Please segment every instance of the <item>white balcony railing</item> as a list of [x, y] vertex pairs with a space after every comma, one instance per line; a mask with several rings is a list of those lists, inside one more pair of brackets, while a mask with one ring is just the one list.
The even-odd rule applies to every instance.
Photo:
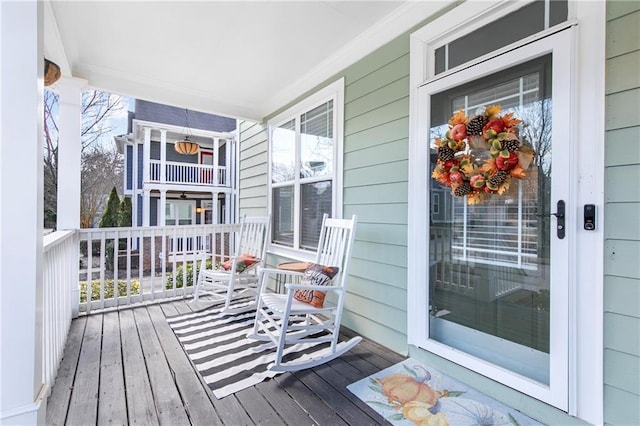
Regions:
[[176, 297], [184, 297], [192, 293], [200, 265], [197, 261], [197, 252], [204, 251], [215, 253], [217, 257], [229, 255], [239, 228], [239, 224], [221, 224], [219, 225], [205, 225], [132, 228], [101, 228], [83, 229], [79, 230], [80, 254], [79, 297], [79, 311], [84, 314], [95, 310]]
[[77, 287], [78, 243], [76, 231], [58, 231], [43, 237], [43, 255], [42, 322], [43, 327], [42, 362], [43, 382], [50, 387], [53, 383], [63, 352], [72, 318], [77, 312]]
[[220, 186], [227, 187], [230, 181], [227, 175], [227, 167], [216, 165], [191, 164], [175, 162], [165, 162], [165, 175], [163, 180], [162, 172], [162, 163], [158, 160], [150, 160], [148, 181], [152, 183], [172, 183], [194, 185]]

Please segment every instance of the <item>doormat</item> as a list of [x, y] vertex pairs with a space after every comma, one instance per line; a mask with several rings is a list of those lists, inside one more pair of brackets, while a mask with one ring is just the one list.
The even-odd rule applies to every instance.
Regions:
[[[238, 311], [247, 308], [243, 312], [227, 313], [222, 312], [222, 306], [216, 305], [191, 313], [167, 318], [167, 321], [196, 369], [218, 399], [259, 383], [282, 373], [268, 370], [268, 365], [275, 361], [276, 346], [272, 343], [250, 339], [245, 336], [253, 329], [255, 314], [255, 305], [239, 302], [229, 307]], [[330, 351], [330, 344], [317, 342], [285, 346], [283, 361], [307, 360]], [[342, 341], [338, 346], [346, 344]]]
[[494, 425], [530, 426], [543, 424], [487, 396], [473, 388], [413, 359], [408, 359], [347, 386], [351, 392], [394, 425], [435, 425], [439, 426]]

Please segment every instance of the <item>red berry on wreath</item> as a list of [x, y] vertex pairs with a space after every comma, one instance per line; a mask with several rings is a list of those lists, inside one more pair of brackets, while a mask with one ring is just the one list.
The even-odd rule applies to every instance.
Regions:
[[503, 170], [507, 171], [513, 169], [519, 162], [517, 154], [518, 153], [512, 152], [506, 151], [501, 151], [500, 155], [496, 159], [496, 166], [499, 170]]
[[455, 141], [460, 141], [466, 138], [467, 136], [467, 132], [466, 125], [461, 123], [456, 125], [450, 130], [450, 137]]

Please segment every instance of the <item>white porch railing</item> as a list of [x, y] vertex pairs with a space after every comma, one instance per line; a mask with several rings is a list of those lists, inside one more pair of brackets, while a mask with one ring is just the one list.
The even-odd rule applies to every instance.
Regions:
[[239, 224], [223, 224], [217, 225], [171, 226], [166, 227], [104, 228], [81, 229], [79, 233], [81, 270], [79, 278], [80, 288], [79, 311], [85, 314], [93, 310], [109, 308], [143, 302], [190, 295], [193, 291], [193, 285], [196, 281], [200, 262], [196, 261], [196, 253], [200, 251], [215, 253], [214, 261], [229, 254], [234, 244], [235, 235], [239, 230]]
[[43, 382], [49, 387], [53, 385], [58, 367], [62, 357], [67, 336], [72, 318], [77, 312], [77, 283], [78, 243], [76, 231], [58, 231], [44, 236], [43, 243], [43, 272], [42, 317], [43, 329], [42, 362]]
[[162, 163], [158, 160], [150, 160], [149, 169], [149, 182], [156, 183], [174, 183], [194, 185], [221, 186], [229, 186], [229, 180], [227, 176], [227, 167], [216, 165], [190, 164], [175, 162], [165, 162], [165, 178], [163, 181], [161, 172], [162, 168]]

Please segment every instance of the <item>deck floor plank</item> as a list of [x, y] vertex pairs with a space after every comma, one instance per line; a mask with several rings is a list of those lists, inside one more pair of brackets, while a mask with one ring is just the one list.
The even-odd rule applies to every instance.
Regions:
[[[370, 421], [366, 419], [369, 424], [377, 424], [385, 422], [384, 418], [372, 409], [365, 403], [346, 388], [350, 384], [365, 377], [364, 375], [354, 379], [345, 376], [341, 374], [329, 365], [325, 364], [317, 367], [314, 370], [329, 386], [348, 400], [371, 419]], [[354, 412], [358, 412], [358, 410], [353, 410]]]
[[177, 388], [170, 369], [168, 365], [158, 338], [152, 325], [151, 320], [146, 309], [138, 309], [133, 311], [135, 320], [138, 330], [139, 336], [147, 371], [149, 375], [149, 381], [152, 389], [158, 416], [161, 424], [170, 425], [177, 425], [188, 424], [189, 420], [184, 408], [182, 400]]
[[324, 402], [327, 406], [332, 408], [348, 425], [368, 425], [377, 423], [371, 417], [361, 410], [357, 409], [351, 401], [343, 394], [339, 392], [325, 381], [314, 369], [308, 369], [294, 373], [297, 378], [303, 383]]
[[[345, 355], [315, 368], [294, 373], [285, 373], [219, 400], [213, 394], [196, 370], [167, 322], [167, 317], [193, 312], [197, 308], [182, 299], [104, 313], [96, 313], [73, 320], [58, 376], [47, 405], [47, 424], [55, 425], [98, 424], [120, 424], [249, 425], [262, 424], [285, 425], [356, 425], [381, 424], [388, 425], [387, 421], [349, 391], [345, 386], [406, 358], [365, 339]], [[355, 335], [347, 329], [343, 337]]]
[[276, 380], [270, 379], [256, 385], [257, 389], [269, 403], [273, 407], [277, 410], [278, 414], [286, 424], [293, 425], [306, 425], [315, 424], [310, 417], [287, 392], [286, 389], [280, 387], [279, 383]]
[[313, 392], [293, 374], [275, 376], [275, 380], [279, 383], [280, 387], [285, 388], [290, 395], [298, 402], [303, 409], [309, 413], [313, 421], [321, 425], [347, 425], [347, 423], [332, 409], [323, 403], [321, 399]]
[[279, 415], [263, 396], [255, 387], [250, 387], [240, 391], [235, 394], [238, 400], [245, 408], [255, 424], [266, 425], [279, 425], [283, 422]]
[[[208, 388], [203, 386], [191, 363], [175, 335], [166, 321], [162, 308], [158, 305], [147, 308], [151, 318], [161, 346], [171, 370], [174, 374], [175, 382], [192, 423], [196, 425], [209, 424], [220, 424], [221, 421], [213, 407], [211, 400], [212, 395]], [[170, 313], [172, 309], [167, 309]]]
[[84, 335], [70, 402], [66, 423], [73, 425], [80, 425], [95, 424], [97, 420], [99, 383], [102, 331], [102, 315], [94, 315], [88, 317]]
[[148, 375], [146, 373], [146, 367], [139, 337], [132, 310], [122, 310], [120, 314], [123, 360], [125, 375], [125, 381], [129, 422], [133, 423], [149, 425], [156, 425], [160, 423], [156, 411]]
[[118, 312], [110, 312], [103, 315], [103, 326], [102, 353], [100, 367], [100, 377], [98, 407], [98, 425], [114, 425], [127, 424], [128, 421], [127, 416], [124, 377], [124, 368], [122, 364], [122, 353], [121, 349], [119, 317]]
[[80, 354], [82, 341], [87, 321], [87, 317], [82, 317], [72, 321], [68, 334], [67, 341], [63, 353], [63, 357], [58, 370], [56, 379], [51, 391], [51, 395], [47, 404], [46, 425], [57, 426], [64, 425], [67, 414], [73, 387], [73, 382], [76, 372]]

